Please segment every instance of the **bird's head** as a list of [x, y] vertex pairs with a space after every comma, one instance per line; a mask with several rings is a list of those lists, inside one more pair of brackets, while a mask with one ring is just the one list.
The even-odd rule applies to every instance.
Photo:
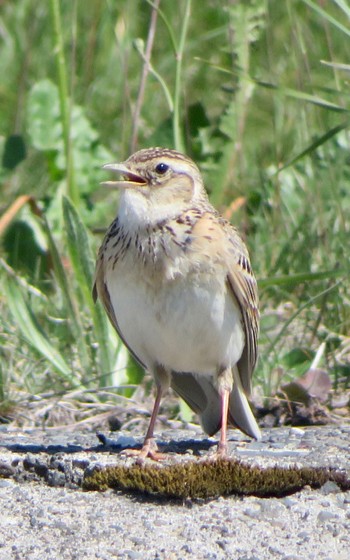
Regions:
[[166, 213], [171, 208], [182, 207], [206, 196], [200, 171], [193, 161], [189, 158], [177, 151], [163, 148], [151, 148], [141, 150], [133, 154], [125, 162], [107, 164], [102, 168], [121, 175], [121, 180], [103, 182], [103, 185], [121, 190], [131, 204], [144, 204], [157, 208], [161, 218], [162, 210]]

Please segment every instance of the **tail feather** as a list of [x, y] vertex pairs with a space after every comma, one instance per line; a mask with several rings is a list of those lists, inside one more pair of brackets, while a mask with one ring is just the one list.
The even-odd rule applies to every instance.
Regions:
[[256, 440], [261, 440], [261, 433], [243, 388], [237, 368], [233, 367], [234, 385], [230, 396], [229, 405], [229, 423], [237, 426], [240, 430]]
[[[172, 372], [172, 379], [171, 386], [175, 391], [199, 416], [202, 427], [207, 434], [211, 436], [220, 430], [221, 426], [221, 398], [210, 377], [196, 376], [190, 373], [182, 373]], [[261, 437], [260, 430], [255, 419], [244, 391], [237, 368], [233, 367], [234, 385], [230, 396], [228, 421], [230, 425], [238, 427], [241, 431], [254, 438], [260, 441]]]
[[202, 427], [205, 432], [210, 435], [214, 435], [221, 427], [221, 402], [220, 397], [210, 378], [196, 376], [190, 373], [184, 373], [172, 372], [172, 378], [171, 385], [174, 390], [199, 416]]

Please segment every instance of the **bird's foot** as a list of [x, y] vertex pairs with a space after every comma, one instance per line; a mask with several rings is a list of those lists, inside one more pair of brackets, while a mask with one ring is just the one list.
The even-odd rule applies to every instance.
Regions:
[[227, 446], [228, 445], [221, 442], [220, 441], [215, 452], [209, 456], [209, 460], [214, 462], [215, 461], [228, 459], [229, 457]]
[[144, 460], [148, 458], [155, 461], [160, 461], [166, 459], [166, 454], [158, 452], [158, 447], [154, 439], [155, 438], [149, 438], [145, 440], [143, 445], [141, 449], [127, 449], [123, 451], [123, 454], [132, 457], [137, 457], [137, 464], [143, 464]]

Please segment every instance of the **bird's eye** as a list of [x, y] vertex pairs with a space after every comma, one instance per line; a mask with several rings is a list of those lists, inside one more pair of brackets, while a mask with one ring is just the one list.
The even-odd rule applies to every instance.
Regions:
[[157, 164], [157, 166], [155, 168], [156, 173], [161, 174], [159, 175], [165, 174], [169, 167], [166, 163], [160, 162], [162, 163]]

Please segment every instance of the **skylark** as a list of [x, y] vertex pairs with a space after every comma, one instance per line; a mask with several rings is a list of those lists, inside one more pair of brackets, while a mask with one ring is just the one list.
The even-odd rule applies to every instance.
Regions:
[[176, 151], [162, 148], [152, 148], [138, 151], [122, 163], [104, 165], [104, 169], [120, 174], [121, 180], [105, 182], [106, 185], [120, 190], [119, 210], [116, 218], [109, 228], [98, 254], [93, 292], [94, 299], [100, 298], [113, 325], [130, 352], [145, 369], [153, 374], [157, 388], [155, 402], [149, 426], [140, 455], [157, 458], [157, 448], [154, 438], [154, 427], [161, 399], [170, 385], [199, 416], [204, 431], [211, 436], [222, 428], [216, 456], [227, 456], [227, 427], [229, 423], [255, 439], [260, 439], [260, 431], [247, 400], [251, 390], [251, 378], [256, 363], [259, 322], [257, 287], [251, 268], [247, 249], [236, 229], [223, 219], [209, 202], [199, 169], [190, 158]]

